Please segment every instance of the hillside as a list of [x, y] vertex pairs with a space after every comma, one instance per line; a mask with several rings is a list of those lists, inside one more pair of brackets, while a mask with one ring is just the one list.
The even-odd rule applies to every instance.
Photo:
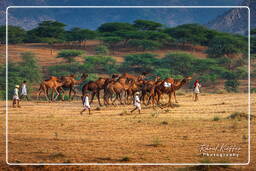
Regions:
[[[248, 10], [245, 8], [235, 8], [237, 9], [232, 9], [226, 12], [222, 15], [218, 16], [217, 18], [212, 21], [210, 21], [207, 25], [209, 28], [214, 29], [220, 31], [234, 33], [240, 34], [247, 35], [248, 31]], [[251, 20], [251, 28], [255, 28], [256, 26], [256, 1], [252, 0], [250, 1], [246, 0], [240, 5], [245, 6], [249, 6], [250, 10]]]
[[[10, 24], [20, 26], [26, 29], [34, 28], [39, 22], [52, 19], [65, 23], [71, 27], [83, 27], [93, 29], [97, 28], [101, 24], [107, 22], [131, 22], [138, 18], [143, 19], [148, 19], [156, 21], [166, 25], [167, 26], [174, 26], [186, 23], [197, 23], [206, 24], [229, 9], [189, 9], [183, 8], [185, 9], [97, 9], [46, 9], [20, 9], [10, 10], [9, 17]], [[156, 1], [152, 0], [139, 0], [141, 1], [133, 0], [128, 1], [116, 0], [110, 0], [106, 1], [100, 0], [92, 1], [64, 0], [66, 1], [48, 0], [2, 0], [0, 3], [0, 25], [5, 24], [5, 8], [8, 6], [33, 5], [38, 6], [42, 5], [59, 6], [61, 5], [66, 6], [82, 5], [87, 6], [93, 5], [98, 6], [102, 5], [127, 6], [174, 6], [191, 5], [195, 6], [216, 5], [238, 5], [242, 0], [224, 1], [220, 0], [210, 1], [201, 0], [197, 1], [181, 0], [183, 1], [171, 0], [160, 0]]]

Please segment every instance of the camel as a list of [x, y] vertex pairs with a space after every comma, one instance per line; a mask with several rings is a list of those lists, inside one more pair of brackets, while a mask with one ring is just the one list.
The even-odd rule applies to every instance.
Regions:
[[[123, 104], [121, 96], [126, 93], [127, 95], [128, 90], [132, 84], [135, 80], [127, 78], [123, 76], [122, 76], [117, 79], [119, 80], [109, 82], [106, 86], [104, 90], [104, 103], [107, 105], [109, 105], [109, 100], [108, 100], [114, 93], [116, 96], [116, 97], [112, 103], [113, 104], [118, 98], [121, 104]], [[137, 77], [136, 78], [137, 80]]]
[[[80, 79], [81, 80], [76, 80], [74, 75], [66, 76], [64, 76], [60, 78], [63, 83], [63, 86], [61, 87], [65, 88], [69, 88], [69, 100], [70, 98], [73, 99], [77, 92], [76, 91], [74, 87], [76, 86], [74, 85], [78, 85], [82, 83], [88, 76], [88, 74], [83, 73]], [[71, 96], [72, 90], [73, 92], [74, 93], [72, 97]]]
[[141, 99], [144, 105], [145, 105], [145, 97], [148, 93], [149, 94], [148, 97], [149, 95], [148, 103], [148, 105], [151, 99], [154, 100], [152, 97], [154, 97], [154, 95], [155, 91], [154, 91], [156, 86], [160, 84], [161, 84], [162, 81], [161, 81], [159, 76], [157, 76], [156, 75], [155, 80], [151, 80], [145, 81], [145, 82], [142, 88], [142, 92]]
[[[162, 83], [155, 87], [155, 96], [157, 93], [158, 98], [157, 99], [157, 103], [158, 105], [162, 94], [168, 94], [169, 98], [168, 103], [168, 105], [172, 106], [171, 102], [171, 98], [172, 94], [174, 94], [175, 102], [177, 103], [176, 95], [175, 91], [176, 91], [182, 87], [184, 85], [190, 80], [193, 78], [191, 77], [186, 77], [184, 78], [180, 81], [177, 82], [172, 79], [173, 78], [168, 78], [163, 81], [162, 82]], [[168, 88], [164, 87], [164, 82], [168, 82], [172, 84], [171, 87]]]
[[119, 77], [121, 78], [125, 78], [129, 80], [141, 80], [145, 78], [148, 73], [147, 72], [143, 72], [141, 75], [137, 76], [131, 74], [125, 73], [124, 73]]
[[[48, 89], [52, 89], [51, 100], [52, 102], [52, 100], [56, 100], [59, 95], [59, 91], [56, 89], [60, 88], [61, 91], [65, 91], [61, 88], [63, 86], [63, 82], [60, 81], [57, 77], [53, 76], [51, 76], [50, 79], [46, 80], [43, 81], [40, 85], [39, 91], [37, 96], [37, 100], [38, 100], [41, 93], [44, 92], [45, 98], [46, 96], [47, 101], [50, 101], [48, 97]], [[55, 98], [54, 97], [54, 91], [57, 94]]]
[[92, 103], [95, 96], [96, 94], [98, 101], [99, 105], [102, 106], [101, 102], [100, 101], [100, 91], [103, 90], [108, 83], [116, 79], [118, 76], [117, 74], [113, 74], [111, 78], [99, 78], [99, 79], [95, 81], [91, 81], [85, 84], [82, 89], [83, 95], [88, 91], [91, 91], [92, 93], [92, 97], [90, 101], [90, 105]]

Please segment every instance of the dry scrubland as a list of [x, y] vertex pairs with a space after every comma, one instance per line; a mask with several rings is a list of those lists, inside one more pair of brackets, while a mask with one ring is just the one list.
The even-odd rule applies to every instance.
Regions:
[[[22, 102], [22, 109], [14, 109], [10, 108], [9, 115], [9, 162], [64, 162], [68, 163], [79, 162], [89, 163], [90, 162], [106, 163], [165, 162], [234, 162], [247, 162], [247, 145], [248, 141], [247, 130], [247, 118], [226, 119], [235, 112], [247, 113], [247, 94], [201, 94], [199, 102], [193, 102], [190, 94], [178, 95], [179, 104], [172, 108], [166, 107], [163, 109], [157, 108], [157, 110], [147, 107], [143, 107], [143, 111], [141, 115], [135, 114], [131, 115], [128, 111], [133, 108], [131, 105], [121, 105], [97, 108], [97, 104], [93, 105], [92, 115], [88, 116], [88, 114], [80, 115], [81, 105], [80, 101], [51, 103], [43, 102], [36, 103], [35, 101], [27, 102]], [[240, 146], [242, 149], [239, 157], [217, 157], [213, 158], [200, 156], [199, 147], [202, 144], [208, 144], [212, 145], [220, 143], [233, 144]], [[253, 170], [256, 166], [255, 159], [255, 141], [252, 139], [252, 162], [248, 168]], [[114, 170], [124, 168], [123, 166], [112, 167], [106, 166], [98, 167], [94, 166], [90, 166], [91, 169], [103, 169], [108, 167]], [[2, 142], [1, 156], [4, 160], [4, 142]], [[241, 166], [233, 166], [228, 169], [234, 169], [245, 168]], [[141, 167], [125, 167], [130, 169], [143, 168]], [[255, 101], [252, 106], [252, 111], [255, 111]], [[53, 169], [53, 167], [45, 166], [44, 169]], [[255, 138], [255, 132], [252, 132], [252, 138]], [[4, 113], [2, 113], [0, 118], [4, 119]], [[169, 167], [160, 167], [159, 169], [165, 169]], [[251, 123], [255, 125], [255, 118]], [[3, 101], [0, 106], [5, 106]], [[252, 94], [252, 100], [256, 96]], [[152, 169], [157, 169], [156, 167], [149, 167]], [[76, 168], [83, 168], [81, 165]]]

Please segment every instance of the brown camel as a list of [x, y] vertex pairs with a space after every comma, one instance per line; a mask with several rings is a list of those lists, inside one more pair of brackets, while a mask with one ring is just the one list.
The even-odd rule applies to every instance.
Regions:
[[[56, 100], [59, 95], [59, 91], [56, 89], [60, 88], [61, 91], [65, 91], [61, 88], [63, 86], [63, 82], [60, 81], [57, 77], [53, 76], [51, 76], [50, 79], [46, 80], [43, 81], [40, 85], [39, 91], [37, 96], [37, 100], [38, 100], [41, 93], [44, 92], [45, 98], [46, 96], [47, 101], [50, 101], [48, 97], [48, 90], [50, 89], [52, 90], [51, 97], [51, 101], [54, 100]], [[57, 94], [55, 98], [54, 97], [54, 91]]]
[[[191, 77], [186, 77], [181, 80], [182, 81], [175, 82], [172, 78], [168, 78], [163, 81], [162, 82], [162, 83], [155, 87], [155, 95], [159, 96], [158, 97], [157, 99], [157, 103], [158, 105], [162, 94], [168, 94], [169, 98], [168, 103], [168, 105], [172, 106], [171, 99], [172, 94], [174, 94], [175, 101], [177, 102], [176, 98], [176, 94], [175, 91], [176, 91], [182, 87], [184, 85], [190, 80], [193, 78]], [[164, 82], [168, 82], [171, 83], [171, 87], [167, 88], [164, 86]]]
[[116, 97], [112, 103], [113, 104], [118, 98], [121, 104], [123, 104], [121, 96], [126, 94], [128, 90], [134, 80], [122, 76], [117, 79], [119, 80], [109, 82], [106, 86], [105, 88], [104, 95], [104, 100], [105, 104], [109, 105], [109, 98], [113, 97], [111, 96], [113, 95], [117, 96]]
[[[61, 87], [65, 88], [69, 88], [69, 100], [70, 98], [73, 99], [77, 92], [76, 91], [74, 87], [76, 86], [74, 85], [78, 85], [82, 83], [88, 76], [88, 74], [83, 73], [80, 79], [81, 80], [76, 80], [74, 75], [66, 76], [61, 77], [61, 81], [63, 82], [63, 86]], [[73, 95], [71, 98], [71, 94], [73, 91]]]
[[159, 76], [157, 76], [156, 75], [155, 80], [151, 80], [145, 81], [145, 82], [142, 88], [142, 92], [141, 99], [144, 105], [145, 103], [145, 98], [148, 93], [149, 100], [148, 98], [148, 105], [150, 101], [151, 100], [155, 100], [151, 97], [154, 97], [155, 89], [156, 86], [160, 84], [161, 84], [162, 81], [161, 81]]
[[96, 94], [98, 101], [99, 105], [102, 106], [101, 102], [100, 101], [100, 91], [104, 89], [108, 83], [115, 80], [118, 76], [117, 74], [113, 74], [111, 78], [99, 78], [99, 79], [95, 81], [91, 81], [85, 84], [82, 89], [83, 95], [87, 92], [90, 91], [92, 92], [92, 97], [90, 101], [90, 105], [92, 103], [95, 96]]

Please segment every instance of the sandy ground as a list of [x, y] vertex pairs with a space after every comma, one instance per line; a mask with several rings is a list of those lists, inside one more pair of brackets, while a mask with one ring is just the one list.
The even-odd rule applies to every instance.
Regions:
[[[174, 108], [166, 107], [163, 109], [158, 108], [154, 110], [150, 107], [143, 107], [142, 114], [130, 114], [129, 111], [134, 107], [130, 105], [120, 105], [98, 108], [96, 101], [92, 107], [92, 116], [85, 113], [81, 116], [78, 112], [82, 109], [80, 101], [47, 103], [42, 101], [38, 103], [34, 101], [22, 102], [22, 108], [9, 108], [8, 149], [8, 161], [11, 163], [38, 163], [42, 162], [52, 163], [56, 162], [73, 163], [185, 163], [211, 162], [246, 163], [248, 159], [248, 123], [247, 119], [242, 117], [233, 119], [227, 119], [227, 117], [236, 112], [244, 114], [248, 114], [248, 107], [247, 94], [201, 94], [199, 102], [193, 102], [190, 94], [178, 96], [179, 103]], [[227, 146], [235, 146], [241, 149], [236, 153], [239, 157], [211, 157], [203, 156], [199, 149], [204, 145], [208, 145], [215, 148], [218, 144]], [[176, 168], [165, 166], [158, 167], [154, 166], [149, 167], [137, 166], [63, 166], [58, 169], [78, 169], [101, 170], [109, 169], [112, 170], [121, 170], [125, 169], [134, 170], [149, 169], [153, 170], [180, 169], [185, 169], [189, 166], [179, 166]], [[211, 168], [211, 170], [221, 170], [225, 169], [232, 170], [252, 170], [256, 168], [255, 156], [255, 135], [254, 126], [252, 126], [251, 155], [252, 160], [249, 166], [229, 166], [228, 168], [218, 167]], [[8, 169], [27, 169], [59, 170], [52, 166], [30, 167], [25, 167], [15, 166]], [[3, 137], [1, 140], [1, 150], [2, 168], [7, 169], [4, 165], [5, 155], [4, 145], [5, 141]], [[252, 101], [252, 111], [255, 111], [255, 102]], [[4, 111], [1, 111], [1, 120], [4, 120]], [[255, 118], [250, 122], [255, 125]], [[4, 107], [4, 102], [2, 101], [0, 106]], [[228, 153], [219, 151], [215, 153]], [[252, 99], [256, 98], [252, 93]], [[193, 168], [197, 170], [203, 168]]]

